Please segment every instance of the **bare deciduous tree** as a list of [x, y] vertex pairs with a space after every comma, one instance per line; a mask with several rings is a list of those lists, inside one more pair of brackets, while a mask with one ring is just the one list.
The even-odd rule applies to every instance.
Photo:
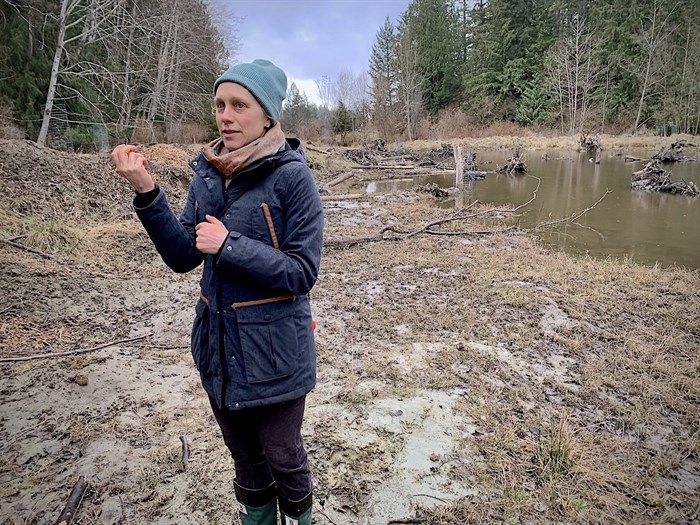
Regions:
[[561, 131], [566, 132], [565, 121], [568, 121], [568, 133], [582, 133], [586, 122], [586, 115], [591, 105], [601, 77], [605, 72], [598, 58], [598, 51], [603, 44], [602, 39], [595, 39], [590, 31], [585, 17], [576, 14], [571, 20], [569, 33], [554, 45], [545, 61], [545, 77], [552, 92], [559, 104]]
[[406, 130], [409, 140], [413, 140], [415, 133], [415, 128], [420, 114], [423, 109], [423, 104], [421, 82], [421, 76], [418, 66], [418, 58], [416, 47], [411, 40], [409, 34], [405, 34], [400, 37], [397, 55], [399, 86], [399, 98], [406, 125]]
[[[62, 0], [59, 17], [58, 33], [47, 94], [42, 123], [37, 142], [41, 146], [45, 146], [58, 83], [59, 75], [63, 72], [69, 71], [62, 64], [62, 60], [69, 44], [78, 41], [83, 41], [89, 38], [92, 43], [97, 39], [96, 33], [98, 29], [109, 21], [117, 6], [117, 0], [92, 0], [87, 6], [80, 0]], [[83, 25], [83, 30], [72, 36], [66, 36], [72, 28]]]
[[673, 27], [668, 24], [675, 11], [675, 6], [664, 13], [662, 3], [658, 0], [653, 0], [650, 14], [642, 17], [640, 21], [640, 28], [637, 39], [641, 49], [643, 62], [634, 72], [640, 83], [640, 98], [633, 133], [637, 130], [640, 125], [641, 118], [645, 100], [651, 95], [650, 91], [664, 79], [663, 71], [665, 64], [663, 53], [663, 44], [673, 31]]

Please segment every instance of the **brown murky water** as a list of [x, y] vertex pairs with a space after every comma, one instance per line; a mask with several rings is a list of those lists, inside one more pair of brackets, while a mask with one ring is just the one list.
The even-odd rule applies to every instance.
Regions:
[[[491, 174], [465, 188], [464, 203], [477, 199], [485, 203], [518, 205], [528, 201], [537, 185], [537, 176], [541, 181], [537, 199], [522, 211], [518, 224], [526, 228], [548, 221], [568, 217], [593, 205], [608, 189], [611, 193], [600, 203], [578, 220], [579, 226], [569, 224], [559, 226], [556, 231], [541, 234], [544, 241], [570, 253], [603, 257], [628, 258], [645, 265], [680, 266], [695, 269], [700, 268], [700, 198], [632, 190], [630, 186], [632, 172], [642, 168], [642, 163], [624, 163], [624, 154], [648, 159], [656, 151], [646, 150], [630, 150], [617, 157], [605, 151], [600, 165], [588, 161], [589, 155], [557, 151], [529, 151], [524, 155], [531, 177], [524, 175], [511, 176]], [[454, 185], [453, 175], [372, 182], [365, 188], [369, 192], [385, 192], [402, 190], [431, 181], [444, 188]], [[700, 184], [700, 162], [665, 164], [673, 181], [687, 180]], [[503, 151], [478, 152], [477, 159], [481, 170], [495, 170], [498, 165], [504, 165], [512, 152]], [[441, 204], [455, 206], [453, 200]]]

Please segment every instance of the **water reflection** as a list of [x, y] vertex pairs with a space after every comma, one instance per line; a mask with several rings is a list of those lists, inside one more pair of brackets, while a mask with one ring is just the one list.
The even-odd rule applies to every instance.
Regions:
[[[530, 176], [490, 174], [484, 180], [465, 183], [464, 193], [439, 204], [446, 207], [461, 207], [477, 200], [497, 205], [518, 205], [528, 201], [537, 185], [537, 177], [541, 181], [536, 200], [524, 209], [517, 222], [526, 228], [543, 222], [567, 217], [592, 205], [609, 189], [611, 193], [599, 204], [579, 219], [582, 227], [564, 223], [554, 232], [545, 232], [540, 235], [547, 243], [571, 253], [584, 254], [600, 257], [629, 257], [642, 264], [676, 265], [700, 269], [700, 198], [639, 191], [630, 189], [631, 174], [642, 166], [638, 163], [624, 163], [624, 156], [603, 156], [600, 164], [590, 163], [586, 154], [565, 158], [557, 151], [545, 153], [529, 152], [526, 157]], [[369, 182], [365, 190], [369, 192], [392, 192], [409, 190], [416, 186], [433, 182], [444, 188], [454, 185], [453, 175], [434, 176], [375, 181]], [[672, 170], [671, 179], [700, 182], [700, 162], [687, 162], [663, 166]], [[480, 152], [476, 160], [488, 170], [494, 167], [486, 161], [503, 164], [507, 156], [506, 152]], [[656, 151], [630, 150], [624, 154], [647, 158]]]

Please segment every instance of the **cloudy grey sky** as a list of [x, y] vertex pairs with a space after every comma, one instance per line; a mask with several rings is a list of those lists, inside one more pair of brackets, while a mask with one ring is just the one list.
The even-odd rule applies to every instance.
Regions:
[[229, 0], [229, 8], [238, 19], [235, 25], [239, 49], [234, 57], [235, 61], [247, 62], [259, 58], [267, 58], [283, 69], [312, 102], [319, 102], [315, 81], [326, 75], [332, 79], [342, 72], [351, 72], [356, 75], [368, 69], [368, 62], [377, 33], [388, 15], [395, 25], [411, 0]]

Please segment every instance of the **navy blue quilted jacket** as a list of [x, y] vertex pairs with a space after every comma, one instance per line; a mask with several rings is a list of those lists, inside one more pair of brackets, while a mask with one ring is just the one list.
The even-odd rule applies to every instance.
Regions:
[[[201, 280], [201, 295], [196, 305], [196, 313], [191, 336], [192, 354], [206, 391], [222, 407], [236, 409], [276, 403], [297, 398], [309, 392], [316, 383], [316, 356], [308, 294], [317, 279], [322, 248], [323, 224], [322, 206], [315, 182], [296, 141], [289, 139], [284, 150], [253, 165], [236, 176], [226, 189], [223, 178], [201, 153], [190, 164], [195, 173], [190, 185], [186, 203], [179, 219], [175, 217], [162, 190], [149, 205], [133, 207], [165, 263], [176, 272], [188, 272], [204, 262]], [[219, 254], [205, 256], [195, 248], [195, 224], [205, 220], [206, 214], [218, 217], [230, 232]]]

